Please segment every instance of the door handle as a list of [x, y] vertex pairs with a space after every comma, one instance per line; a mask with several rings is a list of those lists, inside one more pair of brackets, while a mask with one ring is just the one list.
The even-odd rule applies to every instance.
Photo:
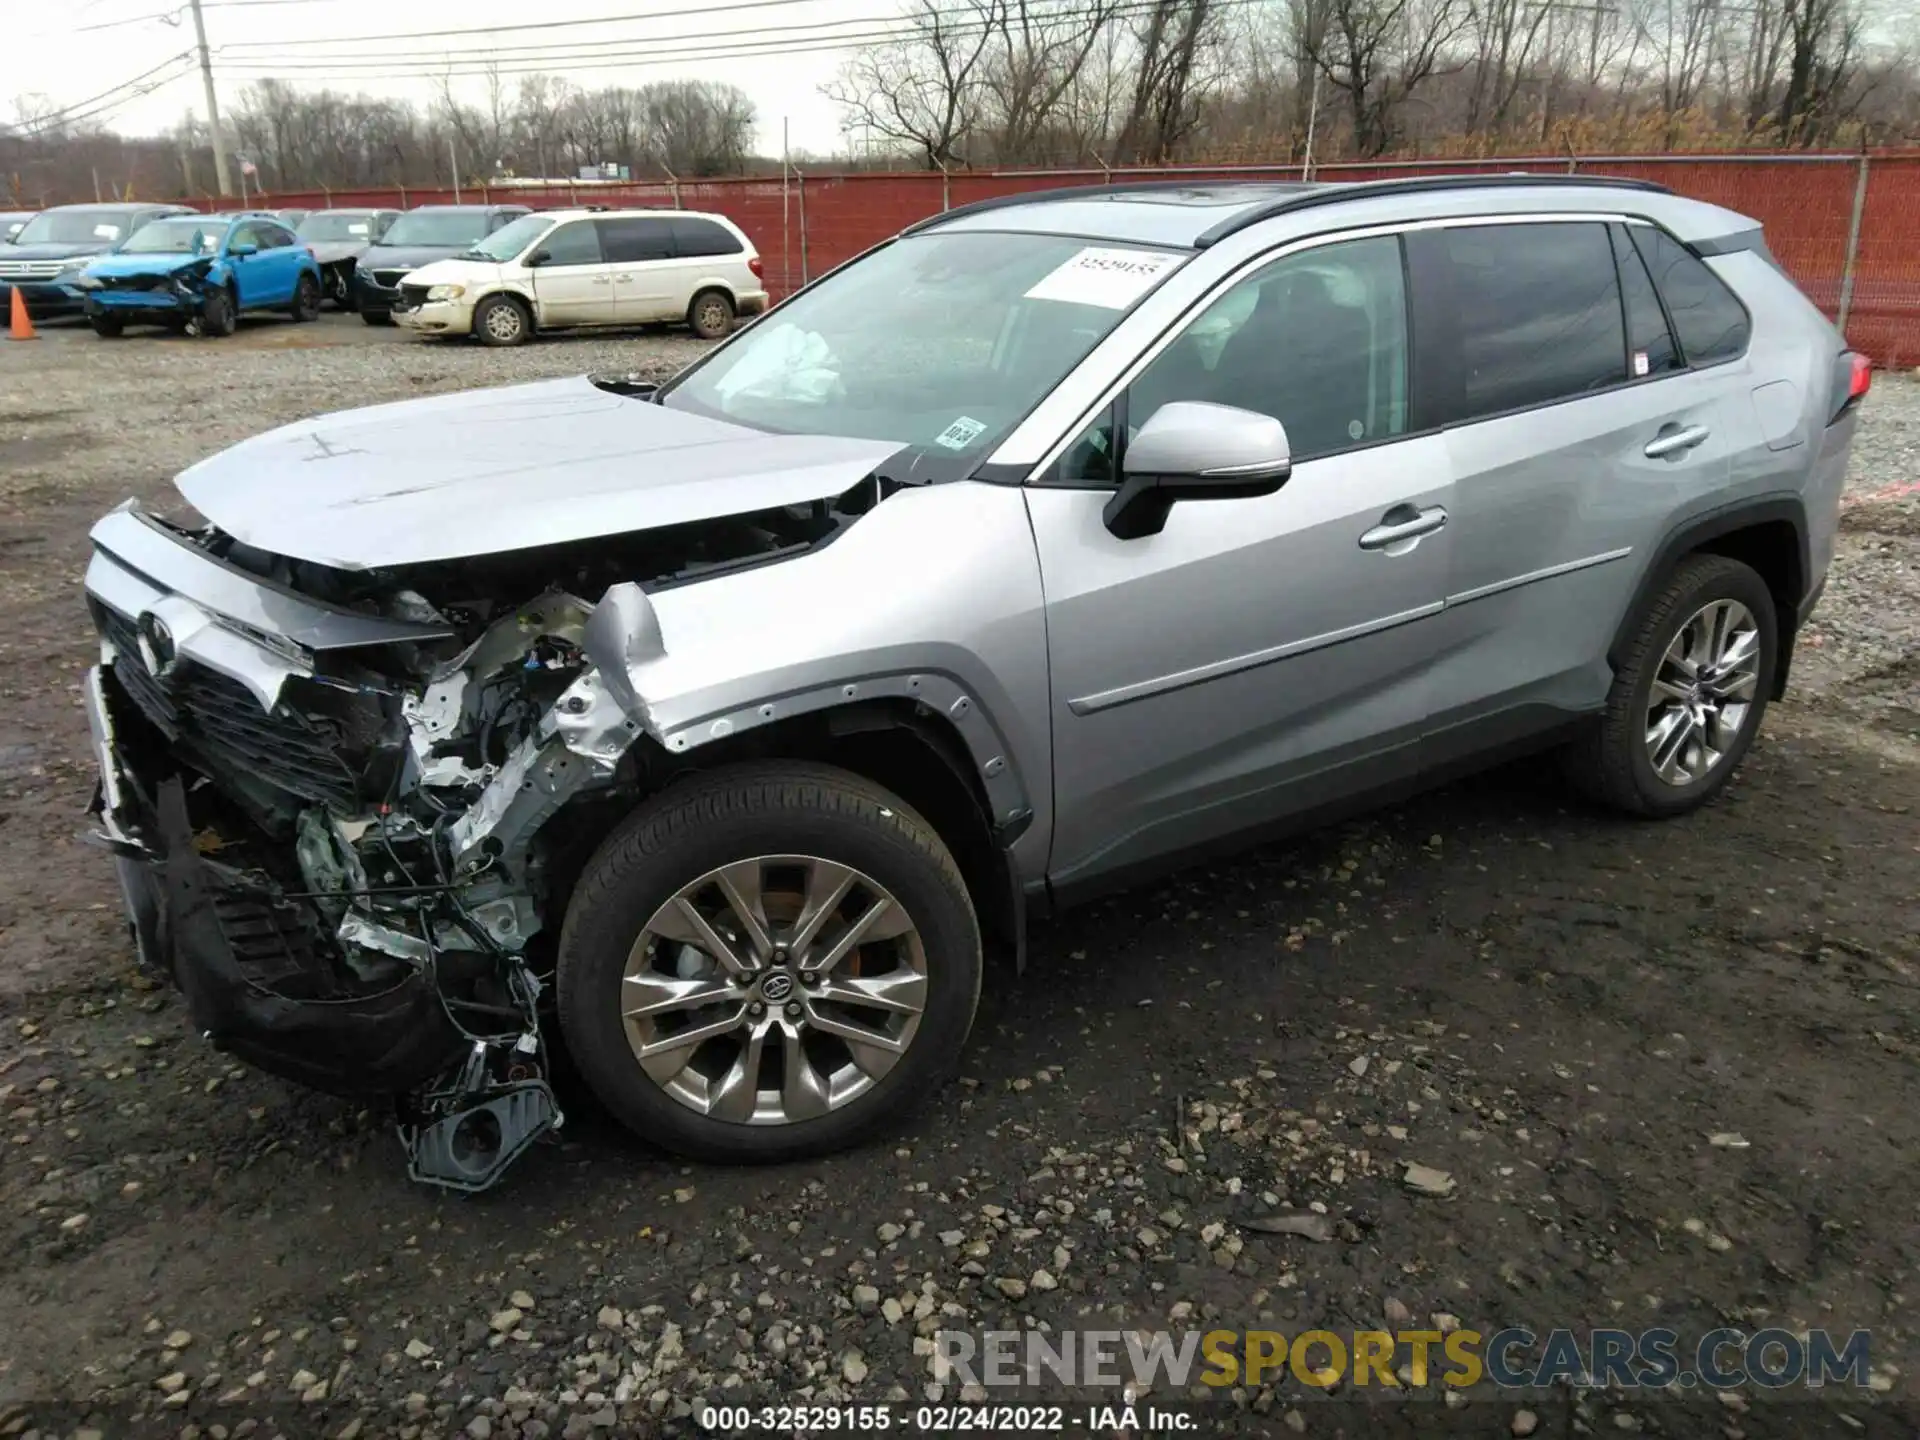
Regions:
[[1695, 425], [1662, 433], [1644, 447], [1644, 454], [1649, 458], [1662, 458], [1679, 455], [1699, 445], [1709, 438], [1710, 433], [1707, 427]]
[[613, 278], [618, 283], [631, 283], [635, 277], [628, 275], [620, 275]]
[[605, 276], [592, 277], [592, 283], [599, 285], [611, 284], [610, 278]]
[[1363, 533], [1358, 542], [1361, 549], [1369, 550], [1384, 549], [1402, 541], [1412, 540], [1441, 529], [1448, 521], [1446, 509], [1437, 505], [1420, 510], [1411, 505], [1397, 505], [1383, 515], [1381, 523]]

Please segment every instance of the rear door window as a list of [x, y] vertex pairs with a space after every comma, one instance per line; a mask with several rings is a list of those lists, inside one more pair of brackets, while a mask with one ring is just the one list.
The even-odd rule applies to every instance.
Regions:
[[1429, 282], [1438, 285], [1453, 339], [1452, 373], [1442, 378], [1437, 420], [1463, 422], [1577, 397], [1629, 379], [1622, 303], [1607, 226], [1597, 222], [1553, 222], [1457, 227], [1423, 233], [1419, 242], [1437, 247]]
[[672, 223], [664, 217], [619, 217], [596, 221], [608, 261], [616, 263], [631, 263], [672, 259], [675, 253]]
[[677, 254], [683, 257], [695, 257], [740, 254], [743, 248], [739, 240], [722, 226], [710, 220], [690, 217], [674, 217], [670, 222]]
[[1746, 352], [1751, 326], [1746, 311], [1732, 291], [1704, 263], [1664, 231], [1645, 224], [1627, 227], [1634, 244], [1641, 254], [1669, 313], [1684, 360], [1689, 366], [1711, 365], [1733, 359]]

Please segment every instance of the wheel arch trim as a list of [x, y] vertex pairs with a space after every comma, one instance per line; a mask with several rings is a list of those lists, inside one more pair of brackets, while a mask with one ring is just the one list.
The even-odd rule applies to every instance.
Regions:
[[1784, 693], [1794, 640], [1812, 582], [1809, 529], [1804, 498], [1795, 492], [1776, 492], [1728, 503], [1682, 519], [1670, 527], [1641, 572], [1605, 655], [1616, 672], [1631, 641], [1637, 619], [1651, 597], [1684, 557], [1707, 549], [1715, 542], [1742, 531], [1765, 525], [1786, 523], [1794, 536], [1792, 572], [1787, 578], [1788, 604], [1777, 606], [1778, 652], [1772, 699]]

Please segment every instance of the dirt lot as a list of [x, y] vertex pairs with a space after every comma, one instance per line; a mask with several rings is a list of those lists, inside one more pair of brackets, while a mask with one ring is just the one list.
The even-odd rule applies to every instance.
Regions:
[[[686, 1168], [644, 1151], [571, 1095], [564, 1141], [533, 1156], [496, 1193], [468, 1202], [410, 1187], [387, 1121], [238, 1069], [187, 1033], [179, 1005], [134, 973], [106, 858], [77, 839], [92, 778], [75, 691], [91, 652], [79, 585], [90, 521], [125, 496], [162, 497], [176, 469], [259, 428], [331, 408], [584, 369], [672, 369], [699, 347], [657, 334], [497, 351], [416, 343], [333, 316], [314, 326], [255, 323], [230, 342], [95, 337], [65, 328], [0, 353], [0, 1155], [0, 1431], [198, 1434], [257, 1434], [538, 1436], [671, 1430], [704, 1400], [927, 1399], [933, 1376], [914, 1339], [936, 1327], [1313, 1328], [1561, 1326], [1871, 1328], [1875, 1389], [1721, 1402], [1567, 1388], [1526, 1401], [1542, 1434], [1913, 1435], [1920, 1411], [1920, 519], [1920, 383], [1881, 376], [1860, 437], [1841, 553], [1797, 677], [1731, 793], [1704, 814], [1662, 827], [1603, 820], [1570, 804], [1539, 763], [1519, 766], [1366, 821], [1137, 891], [1043, 929], [1026, 976], [991, 982], [964, 1075], [889, 1146], [775, 1171]], [[1362, 1411], [1289, 1380], [1204, 1401], [1203, 1433], [1527, 1433], [1519, 1402], [1485, 1393]], [[1324, 1240], [1242, 1231], [1235, 1222], [1284, 1207], [1325, 1209]], [[1449, 1198], [1410, 1193], [1407, 1161], [1449, 1172]]]

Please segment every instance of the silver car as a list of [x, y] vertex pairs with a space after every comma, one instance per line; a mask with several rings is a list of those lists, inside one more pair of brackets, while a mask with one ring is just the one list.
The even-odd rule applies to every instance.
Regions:
[[179, 984], [196, 1028], [236, 1055], [315, 1087], [396, 1095], [416, 1177], [478, 1189], [559, 1117], [547, 1080], [549, 1043], [563, 1041], [595, 1094], [637, 1133], [691, 1157], [775, 1160], [851, 1144], [929, 1095], [962, 1053], [981, 986], [983, 943], [1022, 953], [1026, 918], [1214, 848], [1382, 798], [1522, 748], [1560, 747], [1574, 783], [1609, 807], [1652, 818], [1693, 811], [1726, 786], [1786, 679], [1795, 636], [1822, 588], [1866, 365], [1773, 264], [1754, 221], [1644, 184], [1496, 177], [1345, 186], [1132, 186], [1031, 195], [942, 213], [819, 280], [663, 386], [585, 376], [355, 410], [285, 426], [190, 467], [177, 480], [202, 529], [122, 507], [98, 524], [86, 584], [103, 651], [85, 689], [102, 776], [97, 828], [116, 855], [138, 952]]

